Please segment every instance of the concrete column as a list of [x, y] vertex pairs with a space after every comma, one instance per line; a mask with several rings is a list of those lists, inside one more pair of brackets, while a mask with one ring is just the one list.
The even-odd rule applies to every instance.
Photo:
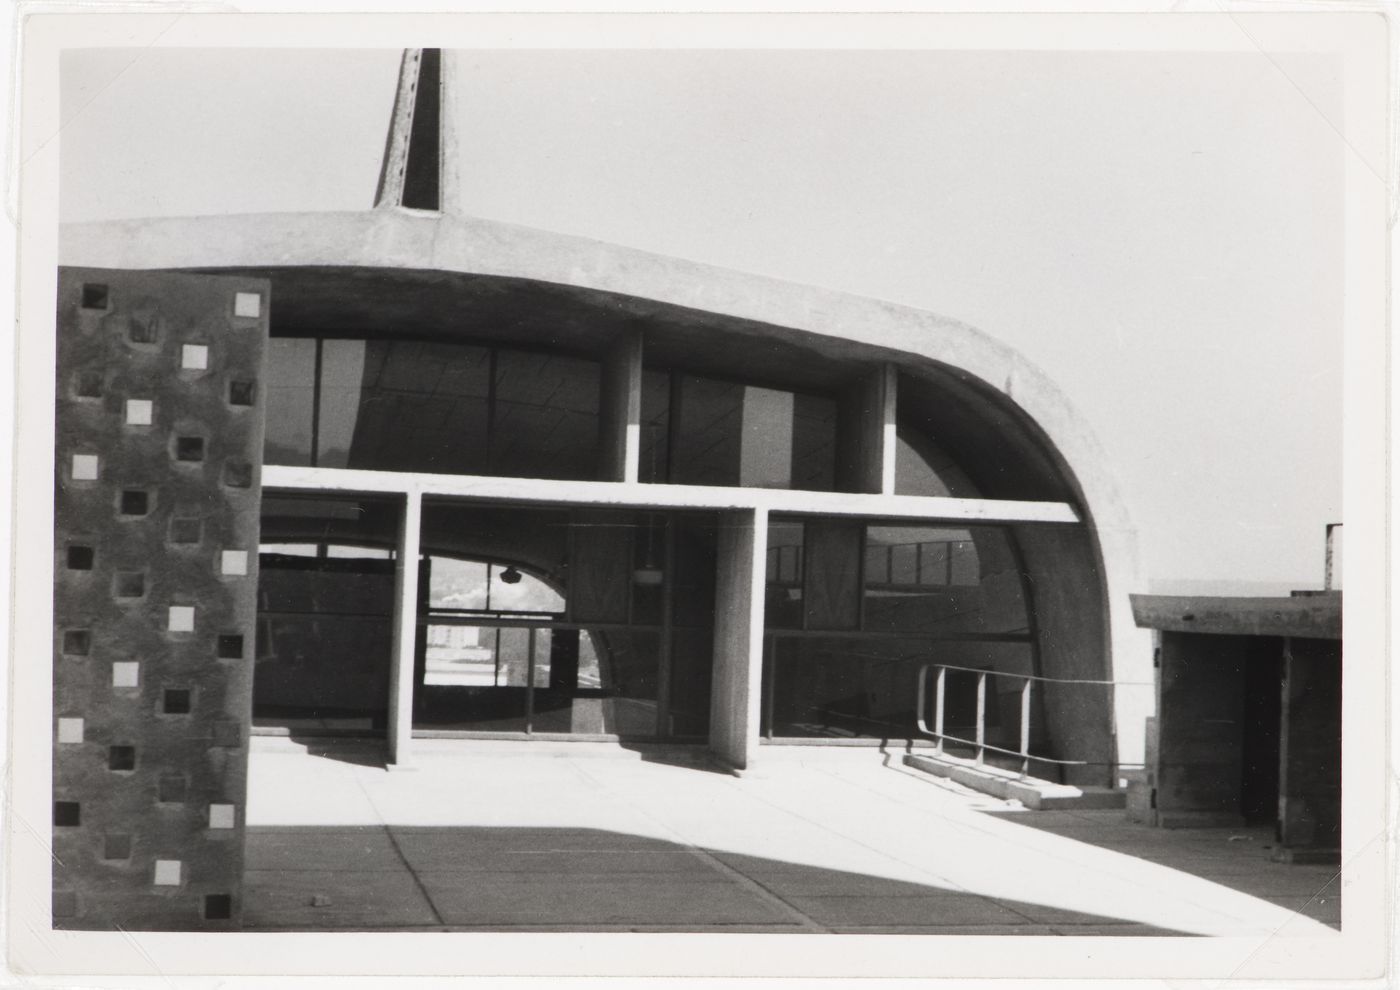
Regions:
[[395, 590], [393, 624], [393, 654], [390, 671], [389, 714], [387, 737], [387, 763], [391, 766], [403, 767], [410, 759], [413, 705], [421, 527], [421, 494], [411, 490], [405, 496], [400, 522], [395, 573]]
[[895, 479], [897, 372], [893, 365], [885, 364], [865, 376], [849, 390], [844, 400], [838, 439], [838, 487], [843, 490], [869, 494], [894, 494]]
[[600, 430], [602, 447], [599, 472], [601, 480], [635, 483], [639, 478], [642, 354], [642, 335], [634, 332], [625, 337], [612, 348], [603, 363]]
[[716, 617], [710, 727], [710, 749], [720, 759], [738, 771], [752, 767], [759, 741], [764, 611], [764, 590], [767, 535], [767, 510], [759, 509], [728, 512], [720, 516], [716, 574]]

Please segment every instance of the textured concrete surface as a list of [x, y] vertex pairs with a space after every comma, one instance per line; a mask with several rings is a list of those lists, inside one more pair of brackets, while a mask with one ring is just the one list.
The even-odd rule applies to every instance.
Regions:
[[877, 750], [767, 749], [763, 770], [740, 778], [708, 768], [677, 750], [628, 750], [612, 745], [416, 740], [413, 770], [385, 771], [380, 746], [369, 742], [299, 743], [285, 738], [257, 737], [251, 762], [245, 925], [254, 930], [318, 929], [823, 932], [1058, 935], [1317, 935], [1337, 927], [1339, 893], [1328, 869], [1268, 863], [1267, 839], [1256, 832], [1168, 831], [1127, 824], [1121, 811], [1031, 812], [907, 770]]
[[143, 930], [237, 927], [242, 817], [256, 612], [259, 480], [264, 415], [262, 374], [270, 291], [266, 281], [244, 278], [66, 269], [59, 272], [55, 507], [53, 921], [55, 928]]

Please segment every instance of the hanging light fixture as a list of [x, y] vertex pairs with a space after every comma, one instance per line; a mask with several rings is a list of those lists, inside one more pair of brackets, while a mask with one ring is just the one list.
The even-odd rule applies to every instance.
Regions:
[[502, 583], [513, 585], [519, 583], [522, 579], [522, 573], [515, 567], [511, 565], [501, 572], [499, 576]]

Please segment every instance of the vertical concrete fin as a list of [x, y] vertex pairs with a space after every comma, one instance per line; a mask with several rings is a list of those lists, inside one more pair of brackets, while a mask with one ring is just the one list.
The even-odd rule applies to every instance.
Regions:
[[376, 208], [393, 207], [401, 204], [405, 174], [423, 49], [406, 49], [402, 57], [397, 88], [374, 204]]
[[441, 49], [406, 49], [401, 64], [398, 86], [374, 204], [376, 208], [408, 207], [413, 209], [438, 210], [443, 208], [445, 187], [450, 186], [455, 203], [457, 187], [455, 179], [444, 183], [444, 151], [447, 144], [455, 148], [455, 138], [449, 126], [444, 126], [444, 66]]

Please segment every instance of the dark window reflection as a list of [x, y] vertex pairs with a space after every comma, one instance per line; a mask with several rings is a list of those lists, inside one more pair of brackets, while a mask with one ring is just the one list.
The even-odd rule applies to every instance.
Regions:
[[[928, 663], [942, 663], [1012, 674], [1035, 672], [1028, 605], [1015, 548], [1005, 528], [993, 526], [962, 527], [912, 524], [868, 525], [847, 520], [779, 517], [770, 520], [767, 545], [763, 724], [766, 735], [889, 738], [918, 738], [915, 716], [919, 670]], [[1001, 720], [998, 696], [990, 699], [988, 732], [1013, 739], [1019, 727]], [[1003, 676], [990, 689], [993, 693], [1018, 691], [1023, 681]], [[960, 719], [966, 686], [958, 676], [950, 702]]]
[[645, 481], [683, 484], [817, 490], [831, 490], [834, 486], [836, 402], [824, 397], [682, 374], [669, 375], [651, 369], [643, 375], [641, 459], [639, 475]]
[[309, 339], [272, 338], [269, 342], [267, 361], [265, 463], [302, 466], [313, 464], [313, 420], [316, 355], [316, 341]]
[[267, 463], [362, 469], [588, 480], [597, 474], [600, 370], [596, 362], [578, 358], [480, 346], [413, 341], [322, 340], [318, 366], [315, 340], [276, 338], [272, 342]]

